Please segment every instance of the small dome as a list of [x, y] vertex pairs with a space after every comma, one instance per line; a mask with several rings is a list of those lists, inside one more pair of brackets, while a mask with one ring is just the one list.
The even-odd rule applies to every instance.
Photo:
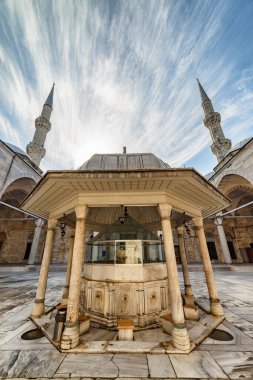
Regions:
[[80, 170], [91, 171], [95, 170], [99, 171], [108, 170], [132, 170], [166, 169], [171, 167], [153, 154], [151, 153], [134, 153], [132, 154], [95, 154], [78, 169]]
[[232, 147], [227, 154], [228, 156], [231, 153], [236, 151], [240, 149], [249, 142], [252, 138], [252, 137], [245, 139], [241, 141]]

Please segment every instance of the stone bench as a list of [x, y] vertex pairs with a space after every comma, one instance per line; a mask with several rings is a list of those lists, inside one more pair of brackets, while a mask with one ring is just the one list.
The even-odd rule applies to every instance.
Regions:
[[133, 340], [133, 336], [134, 324], [132, 320], [118, 320], [117, 328], [118, 330], [118, 337], [119, 341], [131, 341]]
[[199, 319], [199, 312], [198, 307], [197, 305], [193, 305], [187, 304], [183, 306], [185, 318], [187, 320], [198, 321]]

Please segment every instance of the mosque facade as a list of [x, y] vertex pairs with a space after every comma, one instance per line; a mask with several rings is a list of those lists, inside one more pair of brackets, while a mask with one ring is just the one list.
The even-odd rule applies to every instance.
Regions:
[[[231, 201], [231, 205], [214, 217], [210, 216], [204, 220], [204, 228], [210, 257], [212, 262], [232, 264], [231, 263], [253, 262], [253, 198], [253, 174], [252, 170], [253, 160], [253, 138], [249, 138], [232, 147], [231, 141], [225, 137], [221, 125], [221, 116], [214, 109], [211, 101], [199, 82], [200, 95], [205, 118], [204, 125], [209, 130], [212, 141], [211, 149], [218, 162], [212, 173], [208, 177], [209, 183], [213, 185]], [[44, 144], [51, 127], [50, 119], [53, 108], [54, 85], [43, 107], [41, 114], [35, 121], [35, 133], [33, 139], [27, 146], [26, 152], [11, 144], [0, 141], [0, 264], [28, 264], [33, 265], [41, 262], [45, 241], [47, 226], [47, 219], [19, 212], [20, 205], [41, 179], [43, 174], [39, 166], [46, 153]], [[135, 170], [154, 169], [168, 169], [169, 165], [150, 153], [136, 154], [130, 154], [125, 151], [121, 154], [109, 155], [95, 155], [80, 167], [80, 171], [115, 170], [124, 172], [131, 169]], [[51, 263], [65, 263], [73, 242], [74, 231], [73, 227], [58, 223], [55, 230]], [[183, 224], [187, 259], [189, 263], [195, 263], [200, 261], [200, 252], [194, 227], [186, 218]], [[145, 224], [163, 238], [158, 225], [155, 225], [154, 216], [151, 211], [147, 214]], [[181, 263], [178, 235], [174, 229], [174, 246], [177, 262]], [[99, 215], [95, 218], [97, 225], [92, 226], [86, 235], [86, 239], [100, 231]], [[110, 220], [119, 218], [119, 208], [115, 211], [112, 207], [106, 211]], [[133, 217], [138, 219], [138, 215], [134, 213]], [[6, 207], [5, 203], [13, 207]]]

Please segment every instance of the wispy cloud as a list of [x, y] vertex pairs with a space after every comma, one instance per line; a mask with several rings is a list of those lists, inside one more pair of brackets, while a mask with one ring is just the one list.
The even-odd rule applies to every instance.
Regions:
[[[235, 1], [170, 1], [142, 0], [117, 1], [23, 0], [15, 1], [9, 0], [0, 2], [1, 25], [0, 30], [0, 117], [1, 138], [24, 148], [32, 138], [34, 131], [34, 120], [39, 114], [53, 82], [56, 81], [52, 128], [46, 140], [47, 155], [42, 162], [42, 169], [78, 167], [94, 153], [105, 152], [121, 152], [123, 144], [127, 146], [129, 152], [152, 152], [172, 165], [179, 166], [187, 164], [211, 144], [202, 121], [203, 117], [195, 77], [199, 77], [208, 93], [213, 98], [215, 107], [223, 116], [225, 134], [237, 140], [250, 134], [253, 88], [251, 79], [253, 68], [249, 58], [252, 53], [247, 46], [248, 36], [252, 30], [251, 21], [253, 6], [248, 1], [240, 5]], [[249, 21], [237, 17], [239, 10]], [[244, 55], [240, 56], [239, 47], [244, 46]], [[241, 127], [236, 129], [239, 122]]]

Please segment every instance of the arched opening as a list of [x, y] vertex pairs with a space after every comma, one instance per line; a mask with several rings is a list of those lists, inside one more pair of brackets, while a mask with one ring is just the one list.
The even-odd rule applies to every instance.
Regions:
[[33, 233], [32, 233], [28, 236], [25, 249], [24, 258], [24, 259], [26, 262], [29, 258], [31, 250], [33, 238]]
[[2, 253], [4, 248], [4, 244], [6, 240], [6, 233], [4, 231], [0, 231], [0, 256], [1, 254]]
[[[7, 238], [5, 242], [4, 256], [0, 257], [0, 261], [7, 263], [21, 263], [26, 262], [29, 256], [31, 248], [33, 231], [34, 229], [34, 219], [26, 215], [21, 211], [19, 211], [20, 205], [36, 184], [34, 180], [30, 178], [23, 177], [12, 182], [6, 189], [2, 196], [1, 201], [18, 209], [17, 210], [2, 204], [0, 204], [0, 230], [5, 230]], [[27, 239], [27, 234], [30, 237]]]
[[26, 197], [32, 190], [35, 187], [36, 183], [33, 179], [25, 177], [18, 179], [14, 181], [7, 187], [2, 196], [1, 200], [7, 203], [14, 200], [18, 202], [19, 206]]
[[228, 174], [230, 175], [225, 175], [221, 180], [217, 187], [221, 191], [226, 195], [228, 196], [229, 193], [231, 193], [231, 191], [237, 188], [252, 189], [253, 187], [251, 183], [245, 178], [239, 175], [233, 174]]
[[230, 254], [232, 260], [237, 260], [237, 257], [233, 241], [233, 237], [231, 233], [232, 232], [225, 231], [226, 238]]
[[208, 248], [209, 254], [211, 260], [218, 260], [218, 257], [215, 243], [213, 233], [209, 231], [205, 231], [206, 240]]
[[[253, 201], [253, 185], [245, 178], [239, 175], [232, 174], [224, 176], [220, 182], [218, 187], [227, 197], [231, 199], [231, 206], [226, 211], [237, 209], [237, 210], [229, 214], [225, 215], [223, 223], [224, 223], [224, 228], [226, 232], [228, 246], [232, 260], [241, 260], [241, 257], [244, 262], [253, 262], [253, 204], [243, 207], [241, 207]], [[233, 231], [230, 235], [228, 231]], [[236, 247], [239, 249], [235, 249], [235, 241], [236, 243]]]

